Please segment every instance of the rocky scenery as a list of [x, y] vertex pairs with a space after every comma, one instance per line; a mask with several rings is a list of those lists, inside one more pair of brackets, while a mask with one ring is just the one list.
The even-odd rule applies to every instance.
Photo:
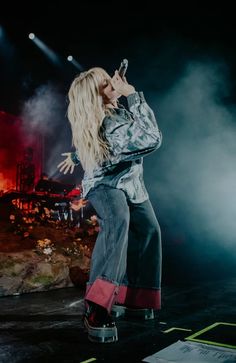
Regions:
[[40, 210], [39, 205], [24, 209], [18, 207], [17, 202], [13, 200], [10, 204], [5, 205], [1, 203], [0, 238], [0, 296], [13, 295], [37, 291], [43, 291], [47, 290], [73, 286], [85, 287], [88, 277], [91, 254], [99, 228], [95, 214], [88, 218], [84, 218], [80, 223], [76, 225], [69, 220], [59, 220], [52, 217], [52, 213], [47, 207]]

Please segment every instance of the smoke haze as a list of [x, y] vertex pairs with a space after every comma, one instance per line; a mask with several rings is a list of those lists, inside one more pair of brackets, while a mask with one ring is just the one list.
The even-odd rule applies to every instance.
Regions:
[[71, 139], [70, 130], [66, 114], [66, 95], [59, 91], [55, 85], [48, 83], [49, 84], [43, 85], [36, 89], [33, 96], [25, 102], [22, 111], [22, 117], [30, 136], [30, 133], [38, 132], [43, 136], [44, 150], [44, 171], [51, 177], [56, 175], [59, 178], [63, 176], [58, 173], [56, 166], [62, 160], [61, 153], [71, 150]]
[[161, 148], [146, 161], [147, 168], [145, 174], [149, 190], [163, 222], [163, 227], [167, 229], [169, 238], [181, 242], [194, 242], [200, 251], [203, 246], [211, 255], [219, 252], [217, 245], [236, 256], [235, 236], [236, 232], [236, 134], [235, 111], [234, 107], [226, 107], [223, 101], [229, 90], [230, 85], [227, 76], [227, 69], [224, 64], [191, 62], [187, 65], [182, 75], [168, 92], [156, 101], [152, 94], [152, 102], [159, 120], [159, 125], [163, 133], [163, 143]]

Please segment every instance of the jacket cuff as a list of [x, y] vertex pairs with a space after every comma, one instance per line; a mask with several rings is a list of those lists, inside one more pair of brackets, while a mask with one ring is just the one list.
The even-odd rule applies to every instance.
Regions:
[[142, 91], [138, 92], [140, 98], [140, 102], [142, 103], [146, 102], [144, 95]]
[[79, 165], [80, 163], [80, 161], [78, 157], [76, 152], [72, 152], [71, 154], [71, 158], [72, 162], [76, 165]]
[[129, 108], [136, 104], [138, 104], [136, 105], [140, 104], [140, 96], [138, 92], [137, 92], [130, 94], [127, 98], [128, 106]]

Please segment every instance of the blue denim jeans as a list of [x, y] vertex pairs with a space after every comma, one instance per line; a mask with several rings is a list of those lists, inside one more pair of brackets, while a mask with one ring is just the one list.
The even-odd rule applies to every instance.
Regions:
[[143, 307], [160, 308], [161, 268], [162, 261], [161, 242], [161, 234], [159, 224], [152, 206], [149, 199], [142, 203], [131, 203], [127, 198], [125, 193], [120, 189], [111, 187], [107, 185], [100, 184], [99, 186], [91, 189], [87, 196], [88, 199], [94, 208], [96, 212], [100, 228], [95, 245], [93, 250], [90, 269], [90, 275], [85, 299], [99, 304], [110, 310], [113, 303], [117, 302], [135, 306]]

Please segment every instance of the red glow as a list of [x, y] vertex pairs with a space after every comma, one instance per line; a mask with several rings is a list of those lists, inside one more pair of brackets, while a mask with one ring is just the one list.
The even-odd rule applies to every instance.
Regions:
[[2, 111], [0, 111], [0, 128], [1, 132], [0, 137], [0, 191], [7, 191], [10, 189], [16, 189], [16, 168], [18, 163], [23, 161], [24, 153], [25, 148], [30, 147], [33, 149], [33, 162], [35, 166], [35, 178], [38, 179], [42, 171], [42, 139], [38, 133], [31, 134], [27, 133], [23, 127], [23, 123], [20, 118]]

